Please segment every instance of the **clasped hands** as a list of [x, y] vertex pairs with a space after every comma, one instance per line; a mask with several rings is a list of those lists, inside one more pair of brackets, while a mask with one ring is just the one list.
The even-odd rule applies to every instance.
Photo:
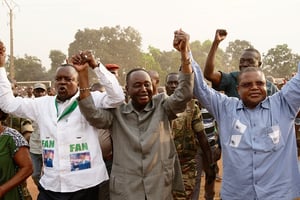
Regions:
[[77, 70], [79, 72], [84, 70], [88, 70], [88, 67], [91, 67], [93, 69], [98, 66], [97, 60], [95, 59], [94, 55], [91, 50], [84, 50], [86, 51], [81, 51], [78, 53], [72, 56], [67, 62], [68, 62], [72, 63]]

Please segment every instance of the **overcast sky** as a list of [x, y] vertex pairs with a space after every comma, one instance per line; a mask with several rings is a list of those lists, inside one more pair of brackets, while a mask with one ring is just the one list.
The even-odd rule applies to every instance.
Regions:
[[[95, 29], [106, 26], [113, 27], [117, 25], [124, 27], [130, 26], [139, 31], [142, 37], [142, 44], [145, 51], [149, 45], [168, 51], [172, 49], [173, 30], [181, 28], [191, 35], [191, 41], [198, 40], [202, 42], [208, 39], [213, 40], [216, 29], [221, 28], [227, 29], [228, 35], [220, 47], [225, 49], [229, 42], [238, 39], [248, 41], [263, 53], [279, 44], [286, 44], [295, 53], [300, 54], [300, 29], [299, 25], [300, 15], [300, 0], [253, 0], [249, 1], [243, 0], [170, 0], [99, 0], [14, 0], [13, 8], [14, 56], [23, 57], [25, 53], [31, 56], [35, 56], [42, 60], [42, 65], [48, 67], [50, 63], [49, 54], [50, 50], [61, 50], [66, 55], [69, 44], [74, 41], [74, 36], [77, 30], [86, 28]], [[0, 0], [0, 39], [5, 42], [9, 52], [9, 10], [4, 0]]]

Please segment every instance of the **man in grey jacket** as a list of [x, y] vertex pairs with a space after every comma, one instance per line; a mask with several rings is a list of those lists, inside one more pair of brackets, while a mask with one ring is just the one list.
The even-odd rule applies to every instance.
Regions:
[[[126, 77], [126, 90], [131, 99], [127, 104], [125, 103], [114, 109], [105, 110], [96, 108], [88, 90], [80, 91], [79, 104], [81, 111], [89, 122], [95, 127], [105, 129], [112, 128], [112, 137], [114, 145], [113, 152], [113, 164], [110, 181], [110, 197], [115, 200], [138, 199], [172, 199], [172, 184], [174, 176], [174, 163], [177, 157], [176, 151], [171, 133], [169, 120], [175, 119], [177, 113], [183, 112], [186, 107], [186, 103], [192, 99], [193, 81], [193, 77], [189, 55], [187, 49], [188, 44], [174, 40], [174, 45], [180, 45], [182, 65], [179, 75], [179, 84], [173, 95], [169, 97], [165, 94], [160, 94], [153, 96], [153, 89], [151, 79], [148, 73], [143, 69], [137, 68], [130, 71]], [[73, 57], [73, 62], [79, 74], [79, 83], [81, 88], [88, 87], [88, 66], [82, 58], [88, 57], [90, 55], [78, 55]]]

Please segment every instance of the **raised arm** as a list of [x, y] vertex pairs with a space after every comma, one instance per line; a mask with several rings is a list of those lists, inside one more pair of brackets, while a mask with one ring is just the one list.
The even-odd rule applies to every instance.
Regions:
[[178, 50], [181, 54], [181, 72], [186, 73], [192, 73], [191, 60], [190, 53], [189, 39], [190, 39], [189, 35], [180, 29], [174, 32], [174, 37], [173, 44], [174, 48]]
[[89, 85], [88, 68], [90, 67], [94, 68], [98, 66], [92, 64], [87, 61], [89, 55], [86, 56], [81, 54], [77, 54], [73, 56], [72, 57], [71, 62], [72, 62], [79, 75], [79, 87], [80, 92], [78, 104], [81, 112], [88, 122], [93, 126], [97, 128], [106, 129], [111, 125], [112, 119], [112, 115], [107, 111], [98, 107], [96, 109], [95, 103], [91, 95], [90, 88], [89, 90]]
[[203, 153], [204, 158], [203, 156], [205, 162], [202, 164], [206, 165], [206, 167], [208, 170], [206, 176], [207, 176], [206, 179], [210, 182], [214, 181], [215, 180], [216, 172], [215, 174], [216, 168], [215, 170], [216, 164], [214, 161], [211, 148], [209, 144], [207, 136], [204, 128], [203, 121], [201, 114], [200, 108], [197, 106], [195, 106], [195, 109], [192, 122], [192, 127], [195, 134], [198, 140], [199, 144], [200, 147]]
[[211, 81], [214, 86], [217, 87], [219, 86], [221, 79], [221, 73], [218, 71], [214, 71], [215, 69], [215, 58], [218, 47], [221, 41], [225, 39], [227, 34], [226, 30], [221, 29], [217, 29], [216, 32], [215, 37], [210, 50], [207, 57], [204, 69], [204, 76], [207, 80]]
[[90, 94], [89, 91], [88, 71], [88, 67], [92, 68], [97, 76], [100, 84], [104, 86], [105, 90], [102, 94], [102, 98], [95, 98], [95, 103], [97, 107], [109, 108], [113, 108], [123, 103], [125, 98], [123, 90], [114, 74], [110, 73], [101, 63], [97, 63], [95, 58], [91, 51], [84, 51], [80, 53], [73, 56], [71, 62], [77, 66], [77, 70], [82, 80], [79, 80], [81, 92], [80, 95], [84, 95], [80, 97], [80, 98]]
[[15, 98], [12, 90], [12, 86], [9, 80], [8, 79], [7, 74], [5, 68], [5, 64], [6, 50], [4, 44], [0, 40], [0, 108], [7, 113], [9, 113], [19, 117], [26, 118], [34, 119], [34, 106], [33, 101], [32, 99], [24, 98]]
[[181, 53], [181, 66], [179, 74], [179, 78], [178, 81], [179, 83], [173, 94], [167, 98], [168, 99], [164, 102], [164, 106], [167, 111], [170, 118], [170, 119], [177, 116], [173, 115], [184, 111], [186, 107], [186, 103], [190, 101], [192, 99], [193, 95], [193, 84], [194, 82], [191, 64], [191, 58], [189, 52], [189, 35], [185, 34], [182, 30], [178, 30], [174, 32], [173, 46]]

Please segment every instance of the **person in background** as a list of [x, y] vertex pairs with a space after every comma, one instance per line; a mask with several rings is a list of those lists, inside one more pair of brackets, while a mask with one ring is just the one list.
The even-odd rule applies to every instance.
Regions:
[[[215, 71], [215, 58], [218, 47], [221, 41], [225, 39], [227, 35], [227, 31], [223, 29], [216, 29], [215, 37], [207, 57], [204, 69], [204, 75], [207, 80], [211, 81], [213, 88], [219, 91], [224, 91], [227, 96], [232, 97], [239, 97], [237, 89], [238, 84], [237, 79], [239, 71], [235, 71], [230, 73], [227, 73], [219, 71]], [[239, 68], [240, 72], [243, 68], [250, 67], [261, 67], [262, 62], [261, 60], [261, 56], [259, 51], [253, 48], [248, 48], [243, 51], [240, 57], [239, 64]], [[277, 92], [278, 88], [271, 82], [267, 80], [266, 87], [267, 85], [267, 95], [271, 95]]]
[[[219, 168], [217, 164], [218, 160], [220, 160], [221, 156], [221, 149], [219, 145], [219, 139], [217, 125], [214, 118], [205, 108], [200, 105], [199, 105], [201, 108], [201, 112], [206, 135], [207, 138], [209, 143], [212, 154], [213, 160], [215, 164], [215, 171], [216, 175], [215, 180], [217, 181], [221, 181], [221, 178], [219, 176], [218, 171], [219, 173]], [[200, 194], [201, 178], [202, 173], [203, 171], [207, 177], [206, 173], [207, 174], [209, 174], [209, 169], [205, 163], [206, 161], [204, 156], [205, 156], [201, 148], [197, 150], [196, 159], [197, 173], [195, 189], [194, 193], [198, 198]], [[204, 189], [204, 198], [207, 200], [213, 200], [215, 196], [215, 181], [209, 181], [206, 176], [205, 178]]]
[[[0, 65], [0, 108], [9, 113], [13, 113], [19, 117], [28, 118], [36, 122], [39, 126], [42, 145], [43, 155], [45, 156], [43, 174], [40, 180], [38, 200], [52, 200], [56, 199], [81, 200], [88, 200], [93, 199], [98, 196], [100, 183], [108, 179], [107, 170], [106, 170], [98, 140], [98, 130], [87, 122], [80, 112], [77, 99], [80, 90], [85, 91], [90, 89], [90, 87], [82, 88], [78, 88], [78, 73], [71, 64], [65, 64], [58, 67], [55, 74], [55, 88], [57, 92], [57, 96], [45, 96], [33, 99], [25, 98], [14, 98], [3, 62]], [[97, 63], [93, 55], [89, 52], [85, 51], [82, 55], [87, 62], [92, 65], [100, 80], [106, 88], [106, 93], [93, 92], [92, 95], [98, 107], [105, 108], [113, 108], [124, 102], [124, 97], [122, 90], [115, 76], [110, 73], [101, 63]], [[90, 159], [91, 163], [90, 168], [79, 170], [72, 170], [82, 155]], [[0, 60], [5, 60], [5, 53], [0, 56]]]
[[27, 119], [23, 119], [21, 123], [21, 133], [28, 143], [29, 143], [30, 138], [34, 130], [32, 125], [32, 121]]
[[98, 82], [93, 84], [92, 85], [90, 90], [92, 91], [95, 91], [104, 92], [105, 90], [104, 86]]
[[[32, 125], [32, 121], [27, 119], [22, 119], [21, 124], [21, 133], [22, 135], [29, 144], [30, 137], [34, 130]], [[32, 195], [31, 195], [29, 190], [27, 186], [27, 180], [21, 183], [21, 186], [23, 191], [23, 195], [25, 200], [32, 200]], [[34, 166], [33, 167], [34, 169]]]
[[[110, 197], [115, 200], [134, 199], [158, 199], [163, 200], [172, 199], [172, 190], [176, 186], [173, 185], [174, 177], [174, 165], [177, 155], [173, 139], [172, 138], [169, 121], [175, 118], [177, 113], [183, 112], [186, 107], [186, 103], [192, 99], [193, 80], [193, 76], [190, 64], [187, 59], [186, 43], [177, 44], [184, 50], [181, 51], [182, 65], [179, 75], [179, 84], [174, 94], [169, 97], [165, 94], [153, 95], [152, 81], [146, 70], [139, 68], [133, 69], [126, 74], [126, 89], [130, 98], [129, 103], [124, 103], [117, 108], [108, 110], [96, 108], [88, 90], [80, 91], [79, 102], [79, 106], [86, 119], [94, 126], [98, 128], [112, 128], [113, 150], [113, 164], [110, 181]], [[88, 66], [82, 63], [80, 55], [78, 55], [72, 59], [74, 64], [79, 73], [79, 83], [80, 87], [86, 87], [89, 85], [88, 76]], [[182, 181], [180, 178], [178, 185], [182, 186]], [[179, 187], [176, 189], [185, 189]]]
[[165, 88], [161, 86], [157, 88], [157, 92], [160, 93], [165, 93]]
[[116, 64], [105, 64], [105, 66], [107, 69], [109, 71], [113, 74], [118, 78], [119, 78], [119, 72], [120, 66]]
[[[120, 66], [116, 64], [105, 64], [105, 66], [107, 69], [109, 71], [116, 76], [117, 79], [119, 79], [119, 72]], [[123, 91], [125, 98], [125, 102], [128, 102], [129, 100], [129, 96], [128, 96], [126, 91], [123, 87]]]
[[[271, 96], [267, 96], [266, 78], [260, 68], [256, 67], [247, 67], [241, 70], [238, 76], [238, 93], [241, 99], [234, 97], [229, 97], [209, 87], [205, 81], [200, 67], [193, 59], [190, 52], [190, 57], [195, 77], [194, 93], [199, 101], [215, 118], [218, 124], [220, 140], [222, 148], [223, 164], [223, 177], [221, 193], [222, 200], [229, 200], [252, 199], [263, 200], [286, 199], [293, 199], [300, 196], [300, 174], [298, 170], [296, 148], [294, 121], [300, 107], [300, 63], [298, 67], [298, 72], [281, 90]], [[181, 30], [178, 34], [178, 40], [188, 41], [190, 36]]]
[[[29, 151], [29, 147], [28, 143], [22, 135], [16, 130], [3, 125], [3, 123], [9, 115], [1, 110], [0, 111], [0, 173], [0, 200], [18, 200], [29, 199], [25, 197], [31, 197], [29, 193], [24, 194], [23, 185], [27, 178], [32, 174], [33, 168], [30, 157]], [[3, 54], [1, 48], [0, 46], [0, 54]]]
[[159, 75], [157, 71], [153, 70], [149, 70], [148, 72], [151, 78], [153, 87], [153, 95], [154, 95], [158, 94], [159, 80]]
[[[42, 148], [40, 136], [40, 130], [38, 125], [34, 120], [32, 124], [34, 130], [31, 135], [29, 142], [30, 148], [30, 154], [33, 164], [34, 170], [32, 175], [32, 179], [37, 187], [39, 185], [39, 181], [42, 175], [43, 159], [42, 152]], [[47, 91], [45, 84], [41, 83], [35, 83], [33, 87], [33, 93], [36, 99], [37, 98], [47, 95], [46, 91]]]
[[[193, 192], [196, 191], [195, 184], [197, 174], [195, 157], [198, 149], [202, 149], [204, 161], [203, 164], [207, 166], [207, 179], [209, 183], [214, 182], [215, 178], [215, 166], [213, 161], [212, 154], [204, 129], [202, 117], [200, 109], [197, 104], [197, 100], [193, 99], [187, 103], [187, 106], [184, 112], [177, 114], [177, 118], [171, 121], [172, 132], [176, 148], [180, 162], [182, 173], [185, 190], [185, 192], [173, 191], [173, 198], [177, 200], [187, 200], [185, 199], [198, 200], [200, 195]], [[166, 84], [165, 86], [167, 95], [171, 96], [173, 94], [179, 83], [178, 81], [179, 73], [169, 73], [166, 77]], [[200, 187], [196, 189], [200, 190]]]
[[28, 98], [34, 98], [35, 97], [33, 93], [33, 87], [31, 86], [27, 86], [26, 89], [26, 95], [23, 97]]
[[47, 95], [50, 96], [55, 96], [56, 94], [55, 88], [54, 88], [50, 86], [48, 87], [47, 88]]

